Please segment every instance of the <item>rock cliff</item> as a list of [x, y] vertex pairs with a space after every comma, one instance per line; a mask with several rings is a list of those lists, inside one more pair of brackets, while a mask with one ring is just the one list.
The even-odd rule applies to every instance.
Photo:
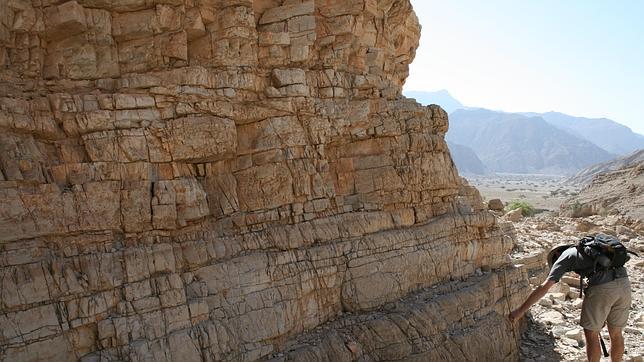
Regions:
[[482, 204], [477, 190], [460, 181], [443, 138], [449, 122], [439, 107], [423, 107], [400, 96], [419, 38], [419, 25], [408, 0], [299, 1], [201, 0], [4, 0], [0, 8], [0, 360], [227, 360], [286, 359], [331, 360], [436, 358], [447, 359], [513, 359], [517, 358], [516, 337], [503, 315], [528, 289], [525, 270], [509, 266], [506, 257], [513, 241]]

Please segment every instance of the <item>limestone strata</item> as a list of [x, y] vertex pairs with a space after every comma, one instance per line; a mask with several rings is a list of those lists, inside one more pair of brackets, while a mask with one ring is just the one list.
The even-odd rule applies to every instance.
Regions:
[[525, 277], [521, 269], [511, 268], [460, 281], [441, 284], [390, 304], [376, 312], [357, 315], [346, 315], [291, 342], [286, 351], [269, 360], [274, 361], [324, 361], [397, 360], [435, 361], [454, 360], [467, 361], [486, 360], [510, 361], [518, 359], [516, 344], [520, 332], [511, 328], [504, 318], [510, 305], [523, 302], [516, 298], [511, 302], [503, 296], [510, 295], [522, 295], [525, 288]]
[[[347, 312], [368, 316], [402, 297], [448, 280], [471, 278], [479, 268], [487, 270], [492, 296], [475, 287], [464, 306], [488, 324], [474, 325], [444, 303], [408, 306], [401, 319], [420, 307], [425, 321], [447, 312], [454, 324], [436, 324], [421, 332], [433, 336], [449, 331], [459, 350], [445, 349], [440, 356], [457, 358], [474, 355], [484, 340], [511, 358], [516, 353], [514, 344], [484, 336], [488, 325], [499, 336], [509, 336], [509, 327], [500, 314], [505, 299], [525, 293], [524, 287], [498, 289], [498, 277], [513, 243], [482, 203], [477, 191], [459, 180], [444, 139], [448, 117], [439, 107], [423, 107], [399, 95], [418, 42], [419, 26], [408, 0], [303, 1], [185, 0], [48, 0], [36, 1], [8, 0], [0, 2], [0, 265], [0, 360], [250, 360], [267, 358], [284, 349], [288, 341]], [[388, 358], [374, 340], [363, 350], [375, 359]], [[414, 345], [409, 334], [398, 334], [391, 340]], [[465, 296], [455, 292], [445, 300], [462, 301]]]

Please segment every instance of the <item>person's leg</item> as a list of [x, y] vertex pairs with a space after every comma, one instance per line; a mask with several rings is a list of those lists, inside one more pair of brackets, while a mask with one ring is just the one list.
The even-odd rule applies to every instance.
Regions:
[[600, 361], [601, 353], [599, 334], [602, 329], [616, 297], [612, 289], [607, 285], [591, 286], [587, 291], [583, 301], [581, 315], [580, 323], [584, 331], [586, 342], [586, 348], [588, 360], [592, 362], [596, 362]]
[[621, 362], [624, 352], [624, 340], [622, 334], [622, 327], [610, 327], [609, 325], [608, 330], [610, 337], [610, 353], [611, 361], [616, 362]]
[[601, 357], [601, 353], [599, 337], [599, 331], [595, 331], [586, 329], [584, 329], [585, 338], [586, 342], [586, 349], [587, 355], [589, 362], [599, 362]]
[[627, 325], [628, 318], [632, 302], [631, 287], [628, 278], [624, 278], [614, 281], [621, 287], [615, 290], [615, 294], [620, 296], [612, 306], [607, 318], [608, 329], [610, 336], [610, 355], [612, 361], [621, 361], [624, 353], [624, 341], [622, 333], [622, 328]]

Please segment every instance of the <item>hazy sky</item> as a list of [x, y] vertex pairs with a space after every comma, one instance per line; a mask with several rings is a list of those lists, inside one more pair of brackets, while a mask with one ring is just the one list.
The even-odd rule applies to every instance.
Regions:
[[445, 88], [464, 105], [509, 111], [527, 111], [544, 112], [553, 110], [577, 116], [610, 118], [629, 127], [640, 134], [644, 134], [644, 1], [638, 0], [486, 0], [411, 0], [423, 28], [419, 48], [404, 89], [433, 91]]

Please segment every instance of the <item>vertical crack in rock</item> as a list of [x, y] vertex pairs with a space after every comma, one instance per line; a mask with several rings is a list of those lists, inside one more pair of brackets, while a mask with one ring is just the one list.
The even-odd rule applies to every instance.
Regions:
[[524, 268], [508, 265], [508, 228], [485, 210], [478, 191], [459, 178], [444, 139], [448, 125], [447, 114], [437, 106], [423, 107], [400, 94], [419, 41], [420, 26], [408, 0], [297, 1], [239, 0], [105, 1], [83, 0], [33, 2], [9, 0], [0, 3], [0, 254], [0, 360], [246, 360], [444, 360], [517, 359], [516, 340], [504, 315], [527, 291]]

